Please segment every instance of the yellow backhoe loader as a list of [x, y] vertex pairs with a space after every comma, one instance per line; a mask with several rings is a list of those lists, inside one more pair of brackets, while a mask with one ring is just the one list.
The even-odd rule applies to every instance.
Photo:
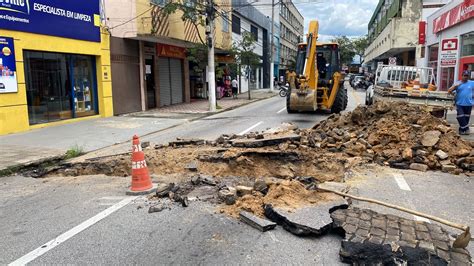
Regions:
[[287, 79], [290, 86], [290, 91], [287, 95], [287, 100], [286, 105], [288, 114], [300, 111], [315, 111], [319, 110], [334, 113], [338, 113], [344, 110], [347, 106], [347, 91], [343, 85], [343, 78], [340, 72], [340, 66], [339, 47], [337, 43], [317, 43], [319, 25], [317, 20], [311, 20], [309, 26], [309, 31], [307, 37], [307, 43], [298, 44], [298, 50], [295, 70], [287, 73]]

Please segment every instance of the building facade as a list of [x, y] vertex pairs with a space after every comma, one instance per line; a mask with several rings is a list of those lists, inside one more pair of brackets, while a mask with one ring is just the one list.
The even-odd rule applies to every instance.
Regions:
[[470, 73], [470, 78], [474, 80], [474, 0], [454, 0], [427, 17], [426, 47], [422, 61], [423, 66], [433, 67], [435, 71], [437, 83], [439, 90], [447, 90], [455, 81], [460, 79], [462, 72], [468, 70]]
[[304, 19], [292, 1], [282, 1], [279, 6], [280, 37], [280, 41], [279, 64], [280, 65], [279, 74], [280, 77], [285, 76], [285, 71], [294, 67], [296, 63], [297, 50], [297, 46], [302, 40], [304, 28]]
[[[274, 14], [274, 61], [274, 77], [284, 77], [286, 70], [294, 64], [294, 62], [297, 50], [297, 44], [302, 40], [304, 28], [304, 19], [292, 1], [287, 1], [281, 2], [275, 1]], [[254, 6], [256, 8], [263, 14], [269, 18], [272, 16], [272, 0], [263, 0], [255, 3]]]
[[419, 43], [420, 23], [425, 18], [449, 1], [441, 0], [437, 1], [429, 0], [380, 0], [369, 22], [368, 31], [369, 45], [365, 52], [364, 63], [374, 70], [378, 62], [388, 64], [389, 58], [392, 57], [396, 58], [396, 64], [401, 65], [416, 65], [417, 59], [421, 54], [422, 47]]
[[238, 76], [239, 86], [241, 93], [252, 89], [268, 88], [270, 85], [270, 62], [269, 51], [270, 45], [269, 40], [271, 29], [271, 20], [264, 15], [254, 7], [244, 0], [233, 0], [232, 3], [234, 7], [232, 13], [232, 41], [234, 45], [238, 44], [242, 39], [244, 32], [250, 33], [254, 37], [255, 41], [253, 52], [260, 57], [260, 64], [255, 69], [243, 68], [239, 71], [243, 74]]
[[[200, 25], [196, 26], [188, 20], [183, 21], [181, 10], [169, 15], [162, 11], [167, 1], [151, 0], [105, 0], [105, 15], [107, 26], [111, 34], [111, 60], [112, 70], [117, 74], [112, 78], [113, 90], [116, 95], [114, 113], [119, 114], [140, 111], [186, 102], [190, 102], [192, 98], [207, 98], [207, 93], [205, 71], [199, 72], [189, 60], [186, 55], [186, 49], [194, 46], [205, 39], [205, 28]], [[230, 19], [215, 19], [215, 29], [214, 33], [216, 52], [218, 54], [231, 48], [231, 41]], [[220, 12], [230, 14], [231, 4], [230, 0], [222, 0], [215, 3], [220, 6]], [[190, 2], [189, 5], [197, 5], [199, 2]]]
[[113, 116], [109, 42], [109, 34], [102, 28], [99, 1], [63, 2], [48, 0], [31, 0], [27, 1], [2, 1], [0, 14], [0, 134], [8, 134], [46, 126], [98, 117]]

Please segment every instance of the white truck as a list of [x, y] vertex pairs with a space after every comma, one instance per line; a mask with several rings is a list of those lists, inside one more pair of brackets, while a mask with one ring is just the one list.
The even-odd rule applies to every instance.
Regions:
[[435, 82], [433, 69], [431, 68], [408, 66], [386, 65], [379, 65], [376, 72], [375, 81], [374, 85], [369, 87], [366, 92], [366, 105], [369, 105], [376, 101], [406, 102], [408, 104], [422, 105], [429, 111], [433, 111], [439, 114], [442, 110], [445, 115], [447, 110], [452, 109], [454, 105], [454, 96], [446, 91], [438, 91]]

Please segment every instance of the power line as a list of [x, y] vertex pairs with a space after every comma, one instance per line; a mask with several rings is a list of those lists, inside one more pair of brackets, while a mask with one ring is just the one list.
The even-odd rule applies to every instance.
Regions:
[[124, 25], [134, 20], [138, 19], [138, 18], [146, 13], [147, 13], [154, 7], [151, 7], [148, 9], [142, 13], [141, 13], [135, 17], [132, 18], [124, 22], [114, 26], [108, 29], [111, 30]]

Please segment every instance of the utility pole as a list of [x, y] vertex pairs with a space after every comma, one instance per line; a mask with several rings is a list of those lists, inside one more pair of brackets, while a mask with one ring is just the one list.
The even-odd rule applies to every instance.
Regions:
[[271, 73], [270, 91], [273, 92], [274, 90], [274, 79], [275, 81], [274, 72], [274, 14], [275, 0], [272, 0], [272, 5], [271, 24], [272, 22], [271, 29], [271, 38], [270, 57], [270, 75]]
[[208, 4], [206, 8], [206, 33], [207, 37], [206, 38], [208, 46], [208, 86], [209, 108], [209, 112], [216, 112], [216, 90], [215, 83], [214, 48], [214, 17], [214, 7], [213, 0], [208, 0]]

